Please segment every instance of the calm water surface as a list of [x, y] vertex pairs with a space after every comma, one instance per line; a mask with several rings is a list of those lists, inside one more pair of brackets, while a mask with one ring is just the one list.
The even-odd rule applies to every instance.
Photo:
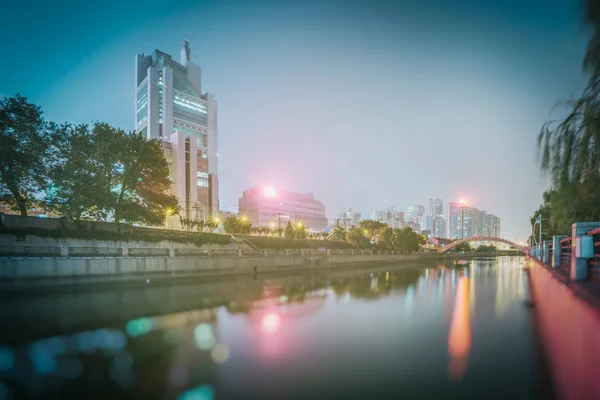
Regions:
[[43, 398], [104, 399], [122, 398], [195, 399], [280, 399], [299, 398], [322, 399], [398, 399], [425, 398], [528, 399], [540, 397], [540, 367], [532, 311], [524, 306], [529, 296], [523, 257], [503, 257], [495, 259], [474, 261], [465, 271], [455, 270], [449, 264], [399, 265], [328, 272], [248, 277], [208, 282], [190, 282], [164, 285], [150, 282], [135, 288], [99, 289], [2, 299], [0, 307], [3, 328], [0, 337], [0, 399]]

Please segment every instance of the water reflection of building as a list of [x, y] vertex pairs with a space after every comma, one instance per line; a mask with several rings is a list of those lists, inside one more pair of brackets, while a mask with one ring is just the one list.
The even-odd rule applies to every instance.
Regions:
[[525, 300], [525, 290], [524, 286], [523, 273], [519, 266], [515, 266], [513, 259], [503, 257], [498, 259], [498, 266], [496, 269], [496, 287], [495, 310], [495, 315], [503, 315], [506, 311], [513, 303]]

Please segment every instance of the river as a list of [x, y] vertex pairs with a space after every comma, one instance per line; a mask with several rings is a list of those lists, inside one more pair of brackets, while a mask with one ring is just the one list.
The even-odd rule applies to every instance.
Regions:
[[532, 309], [527, 307], [529, 291], [523, 256], [475, 260], [464, 270], [454, 269], [450, 263], [404, 264], [304, 273], [240, 277], [208, 281], [161, 284], [145, 280], [135, 287], [81, 287], [71, 290], [5, 296], [0, 303], [0, 400], [30, 398], [112, 399], [127, 398], [196, 400], [221, 399], [358, 399], [467, 398], [530, 399], [544, 397], [539, 352]]

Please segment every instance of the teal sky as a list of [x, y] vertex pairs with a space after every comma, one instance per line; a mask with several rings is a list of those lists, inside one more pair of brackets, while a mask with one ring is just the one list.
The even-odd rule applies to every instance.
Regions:
[[581, 63], [587, 39], [576, 0], [394, 1], [375, 0], [319, 1], [108, 1], [100, 2], [60, 1], [7, 2], [0, 15], [3, 61], [0, 65], [0, 95], [22, 94], [43, 107], [47, 119], [77, 123], [102, 120], [129, 130], [134, 126], [134, 54], [149, 53], [156, 48], [178, 57], [182, 39], [189, 39], [193, 60], [202, 66], [204, 90], [213, 92], [219, 102], [220, 199], [223, 210], [235, 206], [242, 191], [249, 186], [267, 183], [298, 192], [311, 192], [327, 206], [329, 219], [349, 205], [367, 216], [375, 209], [421, 204], [428, 206], [428, 197], [441, 197], [445, 203], [463, 197], [473, 205], [502, 217], [502, 236], [523, 239], [530, 231], [528, 218], [537, 207], [547, 184], [536, 165], [535, 137], [555, 103], [584, 86]]

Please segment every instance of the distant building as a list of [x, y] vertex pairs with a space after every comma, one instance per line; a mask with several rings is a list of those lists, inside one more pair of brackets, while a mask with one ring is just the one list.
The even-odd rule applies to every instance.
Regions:
[[462, 225], [461, 207], [464, 207], [464, 205], [460, 203], [452, 202], [448, 204], [448, 210], [446, 219], [447, 223], [447, 238], [452, 239], [461, 238], [462, 234], [461, 223]]
[[433, 218], [432, 223], [432, 227], [431, 231], [432, 236], [434, 236], [438, 238], [446, 238], [447, 233], [446, 228], [446, 221], [444, 217], [442, 216], [437, 216]]
[[486, 211], [482, 210], [479, 210], [478, 213], [477, 225], [477, 229], [476, 236], [485, 236], [487, 233], [487, 215]]
[[370, 219], [380, 222], [389, 226], [393, 228], [399, 229], [404, 227], [404, 213], [402, 212], [394, 211], [394, 207], [390, 207], [386, 210], [380, 211], [374, 210]]
[[348, 207], [343, 213], [338, 214], [336, 221], [339, 221], [340, 225], [346, 229], [349, 229], [353, 227], [358, 226], [361, 218], [361, 212], [353, 212], [352, 208]]
[[500, 232], [500, 218], [492, 214], [487, 214], [486, 219], [486, 236], [497, 237], [501, 237]]
[[180, 214], [168, 217], [167, 226], [179, 228], [179, 218], [207, 219], [219, 212], [218, 190], [217, 107], [213, 94], [201, 92], [201, 67], [191, 61], [190, 50], [186, 39], [181, 50], [178, 63], [170, 55], [155, 49], [151, 55], [137, 54], [136, 59], [136, 72], [135, 121], [136, 131], [143, 133], [147, 138], [161, 140], [169, 168], [172, 184], [171, 193], [179, 198]]
[[418, 217], [417, 216], [417, 221], [420, 227], [421, 232], [426, 231], [432, 232], [432, 225], [433, 219], [431, 216], [427, 215], [423, 215]]
[[444, 215], [443, 208], [443, 202], [441, 199], [437, 198], [430, 198], [430, 211], [429, 215], [433, 218]]
[[278, 190], [271, 187], [253, 188], [245, 190], [242, 196], [239, 200], [239, 214], [249, 218], [253, 226], [265, 226], [274, 228], [277, 227], [285, 228], [288, 222], [302, 222], [307, 229], [323, 229], [327, 228], [327, 219], [325, 215], [325, 206], [320, 202], [314, 199], [313, 194], [298, 194], [293, 192]]
[[404, 214], [404, 220], [406, 224], [411, 223], [409, 222], [417, 223], [418, 216], [419, 217], [424, 215], [425, 207], [421, 205], [412, 205], [414, 206], [410, 206], [406, 207]]
[[411, 228], [414, 231], [418, 233], [422, 232], [421, 231], [421, 228], [419, 224], [417, 223], [411, 222], [409, 223], [405, 223], [404, 226], [407, 227]]
[[478, 208], [465, 207], [463, 212], [464, 220], [463, 224], [464, 226], [464, 238], [475, 237], [477, 232], [478, 226]]

